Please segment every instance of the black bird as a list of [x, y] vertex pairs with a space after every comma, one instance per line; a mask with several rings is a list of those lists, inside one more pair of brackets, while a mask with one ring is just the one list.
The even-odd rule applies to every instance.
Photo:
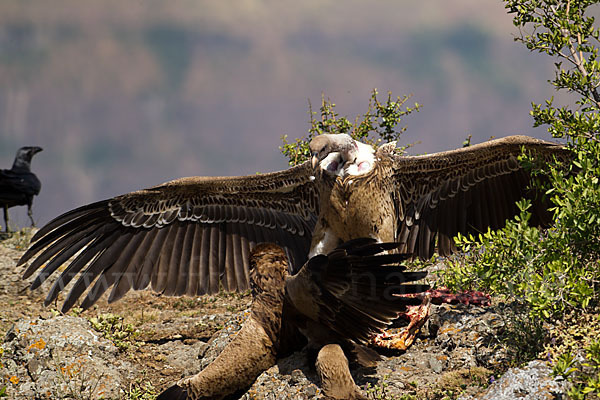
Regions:
[[35, 174], [30, 171], [32, 156], [41, 151], [42, 148], [34, 146], [21, 147], [17, 152], [11, 169], [4, 169], [0, 170], [0, 204], [4, 209], [5, 232], [9, 232], [9, 216], [8, 209], [15, 206], [28, 205], [28, 213], [32, 226], [36, 225], [32, 216], [32, 207], [33, 197], [39, 194], [41, 187], [41, 183]]

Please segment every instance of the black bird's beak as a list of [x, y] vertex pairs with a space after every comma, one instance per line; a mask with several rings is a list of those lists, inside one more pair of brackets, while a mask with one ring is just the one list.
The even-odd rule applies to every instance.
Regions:
[[312, 168], [315, 169], [319, 162], [319, 160], [317, 156], [317, 152], [313, 152], [312, 154], [311, 163]]
[[33, 147], [32, 150], [32, 154], [36, 154], [42, 151], [44, 149], [40, 147]]

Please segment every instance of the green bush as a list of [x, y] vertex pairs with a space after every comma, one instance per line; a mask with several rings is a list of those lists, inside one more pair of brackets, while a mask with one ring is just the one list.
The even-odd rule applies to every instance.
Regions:
[[600, 84], [599, 65], [597, 59], [598, 30], [593, 27], [594, 18], [586, 16], [586, 9], [596, 1], [504, 0], [522, 34], [517, 40], [523, 42], [530, 50], [542, 52], [558, 58], [555, 78], [551, 83], [558, 89], [566, 90], [577, 96], [575, 109], [568, 107], [555, 108], [551, 99], [545, 105], [533, 104], [534, 126], [547, 125], [553, 137], [564, 138], [574, 154], [573, 166], [569, 167], [547, 164], [540, 167], [533, 164], [534, 174], [543, 172], [549, 175], [551, 186], [546, 191], [553, 205], [554, 227], [543, 232], [529, 226], [530, 216], [527, 203], [520, 203], [521, 213], [503, 229], [469, 237], [459, 236], [456, 240], [458, 247], [468, 255], [463, 259], [451, 259], [447, 261], [448, 269], [442, 273], [443, 283], [454, 289], [484, 289], [504, 298], [528, 304], [530, 316], [545, 319], [562, 316], [574, 310], [597, 312], [600, 283], [600, 188], [598, 184], [600, 173], [600, 119], [599, 115], [600, 99], [597, 89]]
[[[326, 133], [336, 134], [343, 133], [348, 134], [355, 139], [377, 146], [382, 142], [386, 143], [397, 140], [407, 127], [399, 127], [403, 117], [415, 111], [419, 111], [421, 104], [415, 103], [413, 107], [405, 107], [405, 103], [411, 96], [393, 98], [389, 91], [387, 99], [383, 104], [377, 97], [378, 93], [375, 88], [371, 94], [367, 111], [364, 115], [357, 117], [352, 123], [347, 117], [339, 115], [335, 109], [336, 104], [322, 96], [319, 112], [313, 111], [309, 101], [310, 126], [307, 137], [298, 139], [292, 143], [287, 142], [287, 135], [282, 136], [283, 145], [279, 147], [281, 151], [288, 159], [290, 165], [297, 165], [309, 159], [310, 155], [308, 144], [314, 136]], [[411, 146], [407, 145], [398, 149], [402, 151]]]
[[[440, 272], [445, 285], [455, 290], [482, 289], [507, 301], [523, 301], [529, 305], [530, 315], [535, 318], [559, 317], [574, 309], [596, 308], [598, 306], [596, 296], [600, 275], [597, 260], [592, 262], [579, 255], [575, 248], [579, 228], [585, 228], [589, 224], [580, 222], [574, 230], [564, 227], [561, 220], [556, 227], [544, 232], [528, 224], [531, 214], [527, 211], [529, 204], [523, 201], [518, 204], [522, 212], [499, 231], [489, 231], [476, 237], [459, 235], [456, 240], [459, 249], [467, 254], [463, 257], [454, 257], [446, 260], [447, 268]], [[574, 213], [568, 213], [571, 218]]]
[[553, 375], [560, 376], [570, 381], [572, 385], [568, 392], [569, 399], [583, 400], [590, 398], [596, 398], [600, 397], [600, 340], [596, 340], [584, 349], [585, 355], [585, 360], [580, 362], [570, 353], [564, 353], [558, 358], [553, 368]]

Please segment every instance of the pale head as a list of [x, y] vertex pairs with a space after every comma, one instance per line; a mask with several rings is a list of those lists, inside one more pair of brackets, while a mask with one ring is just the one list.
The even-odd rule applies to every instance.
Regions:
[[342, 163], [350, 162], [350, 163], [354, 162], [358, 148], [356, 141], [346, 134], [322, 134], [312, 139], [309, 145], [312, 157], [311, 162], [313, 168], [314, 168], [331, 153], [336, 152], [340, 154]]
[[348, 175], [360, 175], [370, 171], [374, 163], [374, 151], [371, 146], [357, 141], [347, 134], [324, 134], [313, 138], [309, 146], [312, 155], [311, 164], [313, 168], [317, 168], [317, 166], [323, 170], [342, 177]]

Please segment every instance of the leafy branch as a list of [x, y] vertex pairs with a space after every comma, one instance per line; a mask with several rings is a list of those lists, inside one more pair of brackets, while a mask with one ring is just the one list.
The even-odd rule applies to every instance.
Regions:
[[[312, 105], [309, 100], [310, 126], [308, 130], [308, 137], [297, 139], [291, 143], [287, 141], [287, 135], [282, 136], [283, 145], [279, 148], [288, 159], [290, 165], [296, 165], [305, 161], [310, 157], [308, 145], [312, 138], [321, 134], [335, 134], [344, 133], [364, 142], [376, 146], [399, 139], [402, 133], [406, 130], [406, 126], [398, 127], [404, 117], [420, 110], [421, 105], [416, 103], [411, 108], [405, 105], [412, 95], [406, 95], [402, 97], [393, 98], [390, 91], [385, 102], [379, 101], [377, 88], [372, 90], [367, 112], [359, 117], [358, 115], [352, 123], [346, 116], [340, 116], [336, 109], [336, 104], [322, 95], [319, 111], [313, 111]], [[404, 151], [413, 144], [409, 144], [399, 149], [399, 151]]]
[[[597, 142], [600, 131], [600, 118], [597, 112], [600, 108], [600, 64], [598, 58], [599, 30], [594, 27], [595, 18], [586, 14], [588, 7], [598, 2], [594, 0], [569, 0], [565, 1], [529, 0], [505, 0], [508, 12], [514, 15], [513, 24], [519, 28], [520, 35], [514, 39], [525, 44], [528, 49], [548, 54], [557, 58], [555, 78], [550, 82], [558, 90], [563, 89], [580, 95], [576, 102], [579, 110], [572, 110], [565, 107], [553, 108], [553, 98], [547, 101], [544, 106], [533, 103], [533, 109], [531, 113], [534, 118], [534, 126], [550, 125], [549, 131], [554, 137], [569, 138], [576, 136]], [[563, 66], [563, 61], [567, 62], [567, 66]]]

